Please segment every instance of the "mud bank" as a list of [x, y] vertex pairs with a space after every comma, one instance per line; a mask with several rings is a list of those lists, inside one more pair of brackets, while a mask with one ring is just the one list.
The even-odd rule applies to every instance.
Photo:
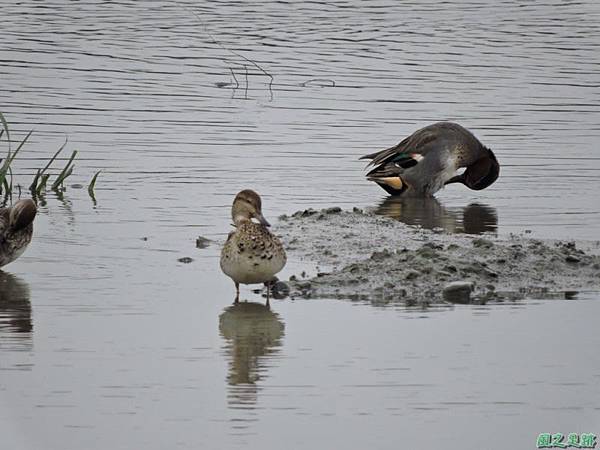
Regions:
[[335, 207], [319, 211], [313, 210], [300, 211], [290, 216], [280, 216], [277, 231], [285, 243], [289, 258], [318, 264], [318, 274], [312, 278], [300, 273], [289, 279], [292, 297], [342, 298], [368, 300], [374, 303], [402, 302], [408, 304], [430, 304], [448, 301], [463, 303], [481, 303], [525, 298], [574, 297], [581, 290], [600, 290], [600, 242], [567, 242], [532, 239], [516, 234], [504, 239], [490, 235], [478, 236], [446, 234], [407, 225], [392, 219], [359, 210], [347, 211]]

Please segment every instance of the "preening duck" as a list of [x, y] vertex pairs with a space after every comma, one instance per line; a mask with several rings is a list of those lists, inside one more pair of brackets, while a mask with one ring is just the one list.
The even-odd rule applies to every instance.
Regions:
[[[366, 176], [368, 180], [375, 182], [391, 195], [405, 195], [430, 196], [448, 184], [461, 183], [474, 190], [480, 190], [489, 186], [498, 178], [500, 169], [499, 164], [493, 152], [482, 144], [470, 131], [455, 123], [449, 122], [439, 122], [420, 129], [400, 142], [396, 146], [361, 157], [360, 159], [370, 159], [368, 166], [375, 166]], [[461, 168], [465, 169], [463, 173], [457, 173]]]

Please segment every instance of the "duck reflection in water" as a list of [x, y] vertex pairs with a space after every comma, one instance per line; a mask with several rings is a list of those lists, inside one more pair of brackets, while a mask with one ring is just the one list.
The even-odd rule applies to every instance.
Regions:
[[220, 316], [219, 325], [220, 333], [226, 341], [224, 349], [229, 361], [229, 370], [227, 381], [229, 385], [239, 387], [230, 391], [230, 402], [237, 404], [256, 404], [257, 390], [256, 384], [265, 374], [272, 362], [273, 358], [279, 351], [284, 333], [284, 324], [277, 314], [271, 311], [269, 307], [259, 303], [249, 302], [240, 302], [227, 308]]
[[32, 319], [32, 312], [30, 300], [30, 291], [27, 283], [21, 279], [11, 274], [0, 271], [0, 349], [23, 350], [30, 350], [32, 346], [32, 332], [33, 328]]
[[478, 203], [472, 203], [465, 207], [460, 208], [446, 208], [434, 197], [423, 198], [394, 196], [384, 199], [373, 211], [377, 214], [387, 216], [410, 225], [418, 225], [427, 229], [441, 229], [448, 233], [456, 233], [479, 234], [490, 232], [496, 233], [498, 221], [496, 209], [490, 206]]

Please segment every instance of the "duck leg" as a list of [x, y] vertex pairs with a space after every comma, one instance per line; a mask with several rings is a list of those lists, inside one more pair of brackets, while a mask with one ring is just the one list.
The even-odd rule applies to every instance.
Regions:
[[235, 282], [236, 292], [236, 296], [234, 301], [234, 305], [235, 304], [239, 303], [239, 283]]
[[270, 282], [266, 282], [265, 284], [267, 289], [267, 294], [266, 307], [269, 308], [270, 308], [270, 298], [271, 284]]

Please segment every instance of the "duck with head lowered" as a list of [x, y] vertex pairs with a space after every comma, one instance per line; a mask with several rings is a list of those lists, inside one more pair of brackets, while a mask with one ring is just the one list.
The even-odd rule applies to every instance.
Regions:
[[[242, 190], [236, 196], [233, 203], [231, 212], [235, 230], [230, 232], [221, 252], [220, 264], [222, 271], [234, 281], [236, 288], [235, 304], [239, 301], [239, 284], [250, 284], [263, 283], [267, 284], [267, 306], [269, 302], [270, 284], [276, 275], [285, 265], [287, 260], [285, 251], [279, 239], [269, 231], [270, 224], [263, 216], [260, 196], [252, 190]], [[257, 219], [258, 223], [252, 221]]]
[[[500, 166], [493, 152], [482, 144], [470, 131], [455, 123], [449, 122], [439, 122], [420, 129], [400, 142], [396, 146], [361, 157], [360, 159], [370, 159], [368, 166], [375, 166], [367, 175], [367, 179], [376, 183], [392, 195], [430, 196], [448, 184], [461, 183], [474, 190], [481, 190], [492, 184], [499, 176]], [[457, 172], [464, 168], [464, 173]]]
[[33, 221], [37, 212], [36, 206], [33, 200], [29, 199], [23, 199], [16, 202], [12, 207], [0, 208], [0, 267], [12, 262], [22, 255], [28, 245], [31, 241], [33, 232]]

